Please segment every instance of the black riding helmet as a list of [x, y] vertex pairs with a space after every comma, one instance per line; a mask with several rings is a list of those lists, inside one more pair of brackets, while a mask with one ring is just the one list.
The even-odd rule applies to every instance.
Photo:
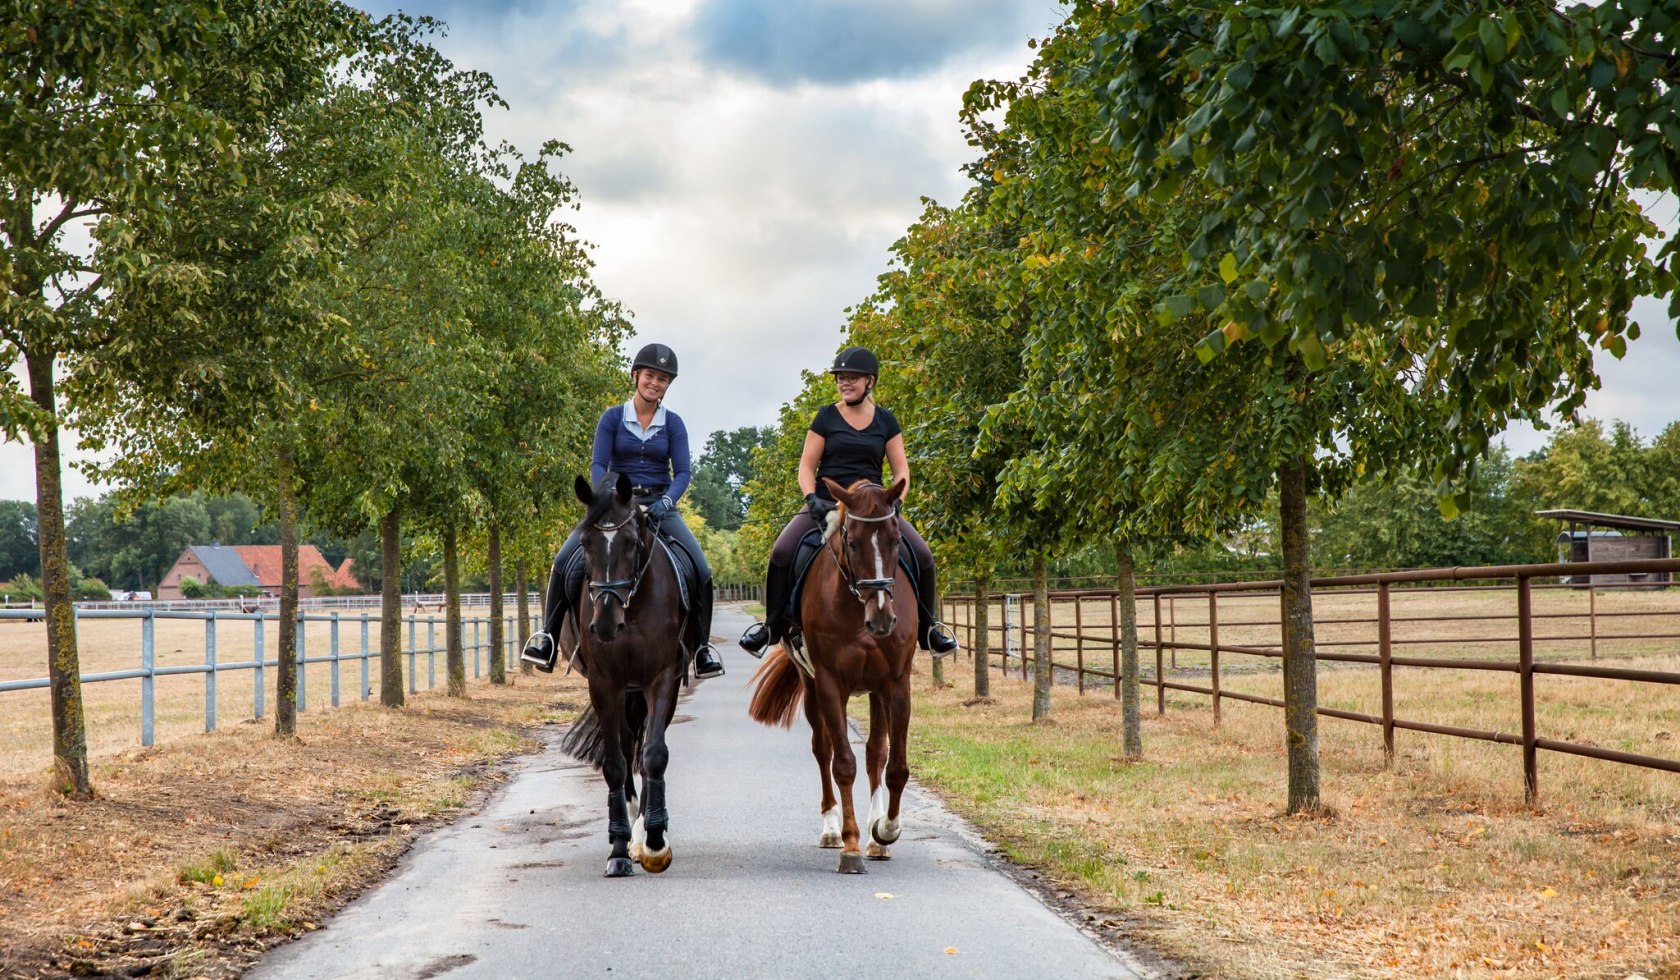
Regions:
[[879, 373], [879, 361], [869, 349], [859, 346], [852, 346], [844, 349], [837, 354], [832, 366], [829, 370], [829, 374], [850, 373], [863, 374], [876, 378]]
[[675, 378], [678, 372], [677, 357], [670, 347], [657, 343], [651, 343], [644, 346], [636, 355], [631, 366], [631, 374], [641, 368], [649, 368], [661, 371]]

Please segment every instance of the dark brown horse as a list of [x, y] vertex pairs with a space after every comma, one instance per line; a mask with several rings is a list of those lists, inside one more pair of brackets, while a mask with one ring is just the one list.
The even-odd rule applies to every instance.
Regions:
[[[633, 495], [628, 477], [608, 472], [596, 488], [578, 476], [575, 491], [587, 510], [579, 527], [589, 586], [577, 605], [579, 669], [587, 675], [591, 704], [561, 743], [562, 751], [601, 770], [607, 786], [610, 851], [606, 877], [634, 875], [633, 858], [649, 873], [661, 873], [671, 864], [664, 780], [668, 757], [665, 735], [676, 706], [679, 686], [687, 670], [687, 654], [681, 644], [684, 623], [676, 568]], [[634, 772], [639, 770], [643, 777], [639, 814]]]
[[[871, 704], [866, 763], [870, 792], [868, 857], [884, 861], [901, 832], [899, 817], [901, 796], [909, 775], [906, 742], [910, 713], [910, 677], [916, 645], [916, 594], [898, 562], [900, 536], [895, 505], [906, 487], [902, 479], [888, 489], [861, 481], [845, 489], [824, 479], [839, 506], [829, 519], [823, 545], [805, 578], [800, 616], [803, 651], [785, 641], [770, 653], [753, 677], [757, 686], [749, 711], [755, 721], [788, 727], [801, 700], [812, 731], [812, 750], [818, 762], [822, 788], [822, 830], [818, 846], [841, 848], [838, 872], [865, 872], [852, 796], [857, 763], [850, 745], [846, 706], [852, 693], [867, 693]], [[837, 808], [835, 782], [840, 790]]]

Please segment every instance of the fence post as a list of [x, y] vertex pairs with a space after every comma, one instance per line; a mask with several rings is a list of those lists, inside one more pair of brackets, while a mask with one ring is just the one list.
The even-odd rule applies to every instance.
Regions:
[[1172, 645], [1169, 653], [1170, 668], [1176, 671], [1178, 667], [1177, 659], [1176, 608], [1176, 596], [1168, 595], [1169, 641]]
[[1003, 677], [1008, 678], [1008, 663], [1011, 644], [1012, 628], [1010, 613], [1010, 594], [1003, 593], [1001, 622], [1002, 626], [1001, 671]]
[[435, 632], [436, 622], [435, 617], [427, 617], [427, 629], [428, 680], [428, 690], [435, 689], [435, 679], [436, 641]]
[[1165, 709], [1164, 665], [1162, 623], [1161, 618], [1161, 595], [1157, 592], [1153, 598], [1153, 608], [1155, 647], [1155, 680], [1157, 688], [1157, 701], [1158, 715], [1164, 715]]
[[259, 607], [254, 625], [254, 658], [255, 662], [254, 675], [254, 709], [253, 718], [258, 721], [264, 717], [265, 703], [265, 642], [265, 632], [266, 614]]
[[1534, 693], [1533, 632], [1531, 590], [1531, 580], [1526, 576], [1518, 576], [1519, 674], [1521, 694], [1523, 763], [1526, 801], [1531, 808], [1538, 804], [1536, 724]]
[[1122, 698], [1121, 681], [1120, 653], [1121, 641], [1121, 626], [1118, 608], [1118, 594], [1111, 594], [1110, 602], [1113, 693], [1116, 701]]
[[306, 617], [300, 612], [297, 617], [296, 642], [297, 679], [296, 684], [297, 712], [301, 713], [307, 710], [306, 682], [307, 666], [307, 644], [305, 632]]
[[331, 613], [330, 628], [330, 645], [331, 705], [336, 708], [340, 706], [340, 615], [336, 610]]
[[1220, 665], [1218, 630], [1217, 597], [1219, 593], [1210, 591], [1208, 595], [1209, 605], [1208, 612], [1209, 626], [1210, 670], [1213, 705], [1213, 721], [1216, 728], [1221, 724]]
[[207, 669], [205, 677], [205, 732], [212, 732], [216, 730], [217, 672], [217, 627], [217, 613], [213, 608], [209, 613], [206, 621], [205, 642], [205, 664]]
[[409, 637], [408, 650], [409, 662], [407, 671], [409, 686], [409, 694], [417, 693], [417, 658], [418, 650], [416, 636], [418, 614], [408, 617]]
[[1079, 596], [1075, 595], [1074, 599], [1075, 613], [1075, 630], [1077, 691], [1082, 696], [1085, 691], [1085, 669], [1083, 653], [1084, 639], [1082, 621], [1082, 602]]
[[1379, 584], [1378, 599], [1378, 629], [1382, 722], [1385, 757], [1385, 767], [1392, 768], [1395, 754], [1392, 661], [1391, 608], [1390, 583], [1383, 582]]
[[369, 616], [364, 612], [361, 616], [360, 682], [361, 690], [360, 699], [366, 700], [371, 696], [369, 657]]
[[482, 621], [475, 618], [473, 622], [473, 676], [477, 680], [481, 675], [481, 665]]
[[1597, 644], [1596, 588], [1590, 583], [1588, 587], [1589, 601], [1590, 639], [1590, 659], [1596, 660]]
[[141, 740], [143, 746], [150, 747], [154, 741], [154, 719], [155, 615], [154, 610], [148, 609], [142, 621], [141, 680]]

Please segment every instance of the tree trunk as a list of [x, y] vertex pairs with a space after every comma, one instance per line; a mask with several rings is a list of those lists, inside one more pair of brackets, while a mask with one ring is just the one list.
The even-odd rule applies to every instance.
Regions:
[[989, 594], [991, 575], [989, 570], [976, 575], [973, 647], [975, 697], [989, 697]]
[[505, 624], [503, 620], [502, 563], [500, 533], [499, 526], [493, 523], [488, 527], [488, 544], [487, 551], [489, 586], [489, 634], [488, 670], [491, 683], [500, 685], [508, 683], [505, 665]]
[[381, 662], [381, 703], [387, 707], [401, 707], [405, 702], [402, 666], [400, 528], [398, 510], [394, 506], [381, 520], [382, 596], [380, 638]]
[[1034, 688], [1032, 706], [1032, 721], [1048, 719], [1051, 707], [1050, 700], [1052, 678], [1051, 655], [1050, 619], [1047, 583], [1047, 559], [1042, 551], [1034, 555], [1033, 576], [1034, 598]]
[[456, 529], [452, 525], [445, 530], [443, 538], [443, 561], [446, 607], [446, 652], [447, 694], [452, 697], [464, 697], [466, 691], [458, 567], [458, 539]]
[[1307, 460], [1296, 460], [1279, 467], [1284, 568], [1283, 577], [1283, 657], [1289, 813], [1314, 813], [1320, 809], [1320, 775], [1317, 729], [1316, 664], [1312, 608], [1310, 561], [1306, 508]]
[[[531, 635], [529, 616], [529, 569], [526, 560], [522, 557], [515, 561], [515, 575], [517, 582], [517, 590], [516, 603], [518, 626], [517, 642], [522, 643]], [[522, 674], [534, 674], [534, 667], [528, 662], [520, 660], [520, 670]]]
[[60, 791], [78, 800], [93, 797], [87, 757], [86, 727], [80, 680], [79, 653], [64, 522], [56, 394], [52, 372], [56, 355], [25, 351], [32, 400], [48, 420], [46, 431], [34, 441], [37, 495], [37, 531], [48, 645], [48, 666], [53, 734], [54, 782]]
[[1117, 541], [1115, 548], [1118, 572], [1121, 642], [1121, 676], [1119, 680], [1119, 693], [1122, 704], [1123, 730], [1123, 757], [1129, 759], [1141, 759], [1143, 750], [1141, 732], [1135, 567], [1134, 557], [1129, 545]]
[[282, 562], [281, 586], [278, 619], [275, 733], [277, 737], [290, 738], [296, 734], [298, 662], [299, 550], [299, 524], [292, 452], [288, 446], [280, 451], [276, 459], [278, 482], [278, 520]]

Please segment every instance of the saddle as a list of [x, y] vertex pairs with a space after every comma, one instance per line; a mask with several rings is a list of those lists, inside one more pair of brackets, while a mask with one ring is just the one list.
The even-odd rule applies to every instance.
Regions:
[[[676, 571], [681, 612], [691, 613], [701, 585], [696, 562], [683, 548], [665, 534], [656, 530], [654, 540], [657, 548], [669, 557]], [[581, 644], [580, 625], [575, 615], [568, 614], [563, 621], [560, 636], [555, 638], [560, 656], [581, 674], [587, 675], [580, 656]], [[574, 553], [563, 574], [564, 599], [567, 609], [576, 609], [587, 573], [581, 549]]]

